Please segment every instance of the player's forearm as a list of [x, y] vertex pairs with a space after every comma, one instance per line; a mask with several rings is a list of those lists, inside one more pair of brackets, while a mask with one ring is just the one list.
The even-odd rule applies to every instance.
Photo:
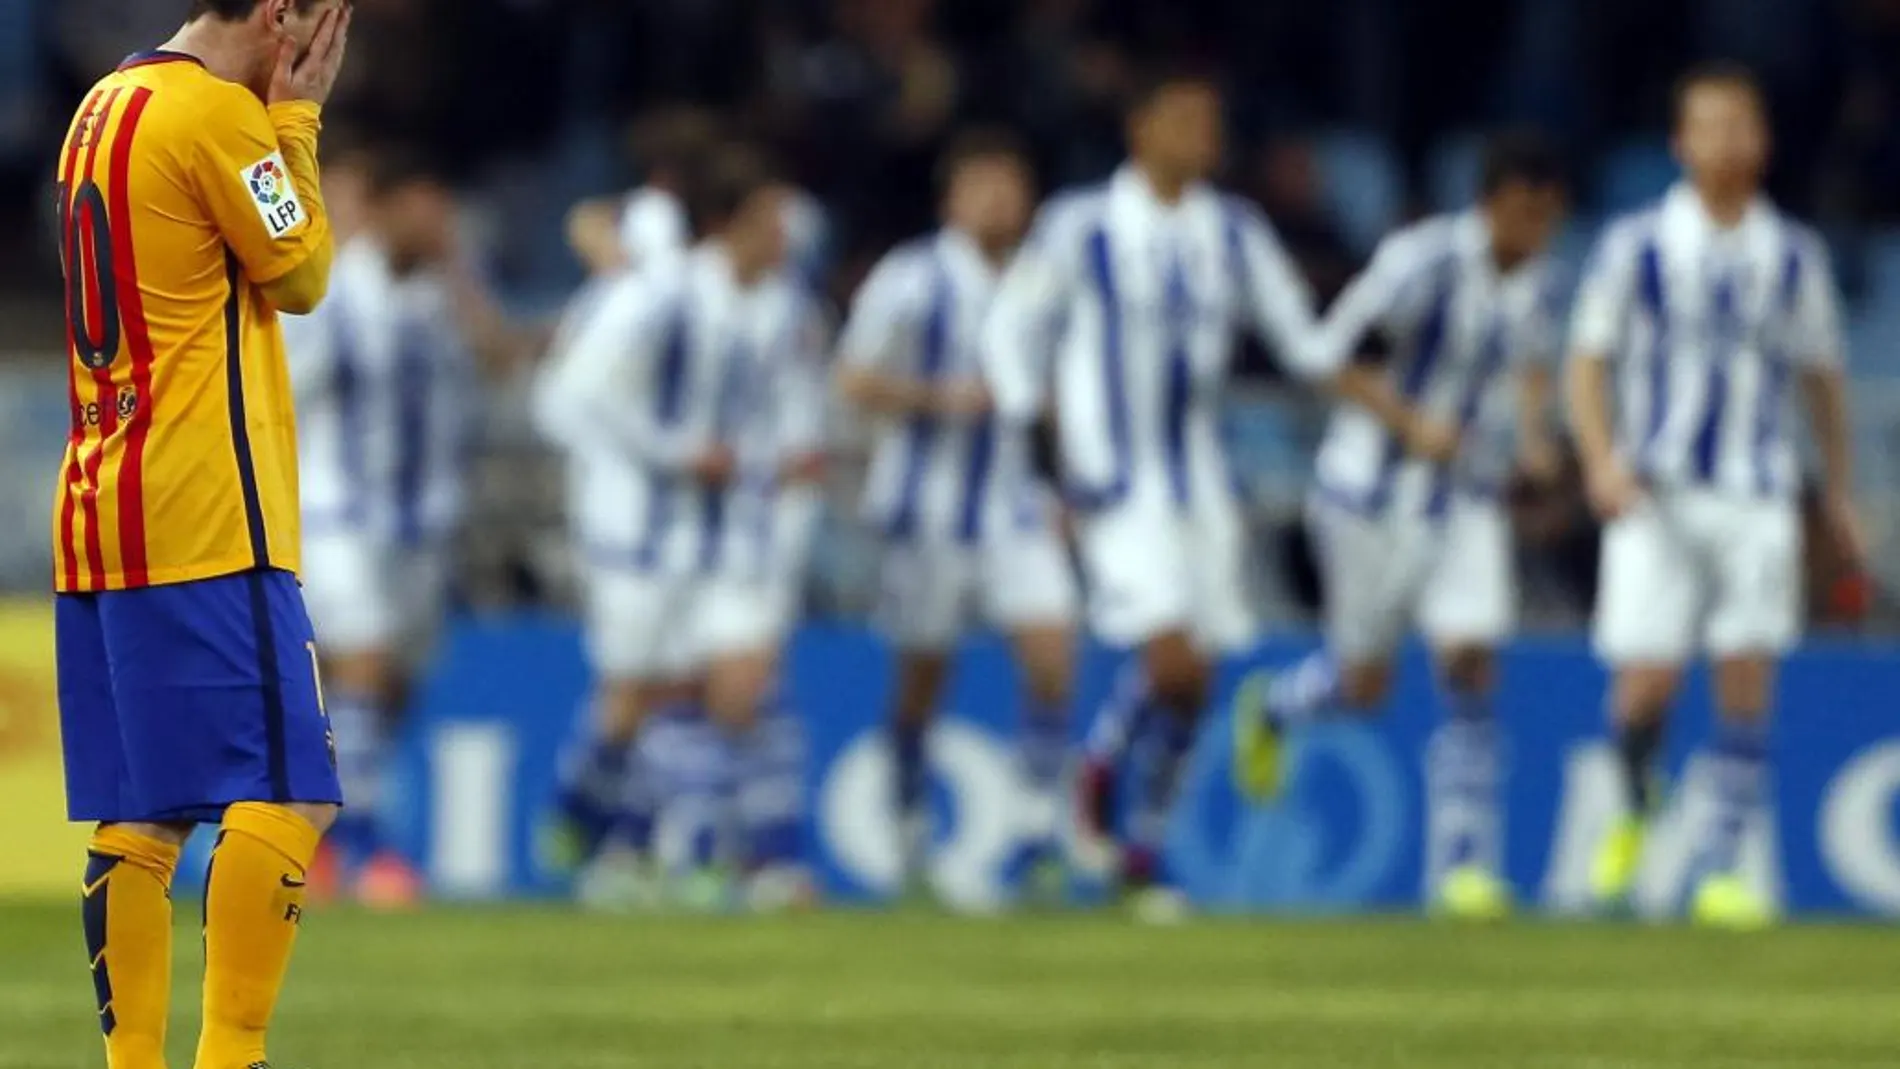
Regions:
[[1615, 454], [1608, 389], [1608, 361], [1600, 356], [1581, 352], [1570, 359], [1566, 373], [1566, 407], [1580, 457], [1587, 466], [1596, 467], [1610, 462]]
[[877, 416], [896, 417], [929, 414], [935, 402], [935, 391], [928, 383], [873, 371], [847, 369], [839, 374], [838, 389], [844, 400], [858, 409]]
[[1415, 420], [1415, 413], [1393, 389], [1386, 375], [1380, 369], [1362, 366], [1348, 366], [1336, 374], [1329, 382], [1332, 392], [1339, 398], [1368, 412], [1390, 433], [1401, 438], [1410, 436]]
[[649, 420], [627, 420], [623, 417], [611, 417], [607, 425], [615, 428], [616, 445], [622, 452], [650, 470], [663, 475], [676, 475], [688, 469], [705, 451], [705, 443], [696, 435]]
[[308, 221], [302, 238], [309, 250], [307, 257], [288, 273], [263, 285], [264, 292], [278, 310], [292, 314], [306, 314], [317, 308], [327, 293], [335, 246], [322, 194], [317, 149], [321, 124], [319, 107], [305, 100], [273, 104], [269, 110], [286, 168]]
[[1810, 423], [1822, 461], [1825, 493], [1844, 497], [1850, 494], [1853, 485], [1852, 452], [1849, 436], [1848, 416], [1843, 375], [1836, 369], [1815, 369], [1804, 372], [1802, 381]]

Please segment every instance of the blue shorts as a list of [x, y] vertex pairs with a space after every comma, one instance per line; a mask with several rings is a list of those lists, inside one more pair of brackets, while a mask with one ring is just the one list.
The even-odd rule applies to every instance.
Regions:
[[333, 743], [319, 688], [312, 632], [296, 577], [286, 571], [258, 570], [212, 579], [117, 592], [59, 595], [56, 606], [57, 669], [69, 819], [90, 822], [216, 822], [236, 802], [341, 803]]

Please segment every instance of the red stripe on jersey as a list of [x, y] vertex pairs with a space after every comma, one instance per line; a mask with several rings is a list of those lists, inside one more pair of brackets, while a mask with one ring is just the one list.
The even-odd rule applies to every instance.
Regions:
[[[71, 286], [64, 287], [67, 311], [70, 426], [68, 451], [70, 459], [64, 475], [65, 484], [59, 521], [62, 576], [61, 589], [77, 590], [79, 580], [75, 530], [76, 500], [73, 488], [81, 477], [79, 446], [83, 443], [85, 428], [78, 388], [77, 339], [72, 336]], [[95, 90], [83, 106], [70, 134], [61, 179], [63, 184], [59, 228], [61, 260], [68, 274], [75, 269], [71, 238], [72, 187], [78, 162], [79, 149], [89, 130], [89, 123], [103, 91]]]
[[[143, 309], [133, 238], [129, 189], [131, 152], [140, 119], [152, 93], [149, 88], [137, 88], [129, 98], [114, 141], [110, 162], [112, 238], [116, 286], [124, 333], [132, 358], [131, 377], [134, 396], [118, 477], [119, 503], [119, 540], [125, 586], [142, 588], [147, 582], [147, 559], [142, 490], [142, 459], [153, 418], [152, 381], [154, 354]], [[111, 399], [117, 414], [117, 397]]]
[[[97, 388], [98, 428], [97, 446], [86, 459], [84, 466], [84, 483], [80, 505], [86, 522], [85, 545], [89, 579], [86, 589], [97, 591], [105, 588], [105, 573], [103, 543], [97, 502], [100, 472], [103, 463], [107, 442], [117, 430], [116, 406], [112, 401], [112, 368], [108, 365], [91, 371]], [[101, 129], [109, 121], [122, 89], [114, 88], [108, 95], [94, 120], [94, 126]], [[87, 145], [83, 181], [93, 181], [100, 140], [94, 136]], [[91, 226], [110, 225], [109, 220], [94, 220], [88, 211], [82, 222]], [[91, 310], [88, 309], [87, 326], [91, 324]]]

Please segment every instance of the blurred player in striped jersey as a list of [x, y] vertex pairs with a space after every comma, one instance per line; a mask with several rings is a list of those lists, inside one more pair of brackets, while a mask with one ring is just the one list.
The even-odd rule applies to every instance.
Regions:
[[[817, 433], [810, 421], [822, 410], [821, 376], [811, 370], [823, 348], [821, 319], [808, 290], [785, 274], [784, 187], [752, 153], [733, 147], [719, 152], [692, 185], [689, 203], [705, 239], [677, 261], [620, 275], [576, 331], [541, 399], [543, 423], [560, 419], [586, 479], [575, 482], [574, 521], [582, 552], [590, 653], [602, 686], [601, 719], [586, 750], [568, 771], [562, 806], [593, 852], [606, 837], [616, 849], [595, 885], [611, 900], [639, 896], [610, 886], [644, 865], [655, 809], [668, 802], [731, 811], [769, 748], [775, 762], [796, 746], [786, 742], [788, 716], [764, 717], [776, 648], [792, 617], [807, 534], [781, 507], [790, 484], [809, 480]], [[782, 813], [747, 838], [773, 856], [745, 858], [762, 870], [786, 862], [787, 846], [801, 847]], [[701, 730], [708, 715], [721, 730]], [[650, 726], [645, 747], [634, 742]]]
[[1772, 905], [1739, 872], [1743, 832], [1762, 809], [1776, 666], [1801, 635], [1803, 549], [1796, 497], [1800, 481], [1796, 441], [1787, 415], [1790, 387], [1800, 387], [1821, 461], [1823, 514], [1843, 544], [1864, 552], [1853, 496], [1838, 299], [1826, 248], [1817, 233], [1780, 213], [1761, 192], [1770, 141], [1765, 101], [1758, 83], [1744, 69], [1716, 66], [1689, 73], [1678, 90], [1674, 149], [1687, 174], [1655, 207], [1617, 220], [1600, 241], [1575, 306], [1567, 397], [1593, 503], [1606, 522], [1595, 628], [1595, 647], [1614, 672], [1610, 709], [1629, 792], [1629, 814], [1603, 841], [1592, 878], [1606, 904], [1625, 898], [1637, 874], [1649, 817], [1657, 806], [1651, 780], [1665, 722], [1688, 662], [1700, 653], [1712, 659], [1717, 724], [1705, 750], [1716, 811], [1702, 838], [1690, 908], [1700, 923], [1754, 928], [1772, 921]]
[[1025, 151], [1008, 135], [977, 131], [954, 143], [941, 167], [944, 227], [930, 236], [898, 248], [877, 265], [858, 295], [841, 344], [840, 392], [879, 426], [863, 508], [884, 541], [879, 624], [900, 652], [891, 712], [896, 806], [906, 883], [921, 887], [932, 830], [926, 804], [925, 735], [957, 645], [977, 611], [1012, 638], [1027, 681], [1028, 708], [1020, 738], [1023, 782], [1038, 811], [1027, 822], [1046, 860], [1055, 860], [1059, 789], [1067, 752], [1075, 591], [1050, 493], [1032, 474], [1028, 424], [997, 421], [982, 374], [979, 338], [996, 286], [1027, 226], [1033, 205], [1033, 181]]
[[351, 803], [329, 838], [339, 870], [320, 868], [312, 881], [334, 887], [339, 876], [367, 904], [392, 908], [413, 903], [422, 893], [420, 877], [384, 835], [382, 790], [387, 750], [416, 673], [426, 663], [444, 607], [452, 544], [463, 510], [463, 481], [479, 368], [459, 326], [452, 258], [456, 220], [452, 190], [421, 158], [388, 149], [366, 153], [368, 180], [360, 231], [339, 252], [329, 301], [315, 314], [285, 322], [301, 429], [300, 462], [305, 531], [305, 593], [317, 636], [337, 743], [339, 772]]
[[1219, 90], [1203, 76], [1178, 70], [1151, 79], [1135, 99], [1128, 118], [1131, 158], [1104, 186], [1060, 196], [1043, 209], [1034, 231], [999, 285], [981, 354], [1000, 421], [1027, 421], [1052, 400], [1067, 494], [1076, 507], [1091, 626], [1106, 642], [1138, 651], [1142, 677], [1125, 707], [1135, 729], [1104, 733], [1135, 742], [1143, 775], [1126, 849], [1114, 850], [1119, 744], [1095, 746], [1081, 780], [1082, 861], [1120, 859], [1122, 879], [1139, 910], [1167, 917], [1183, 906], [1163, 867], [1162, 838], [1180, 774], [1210, 693], [1212, 659], [1250, 646], [1257, 629], [1248, 592], [1244, 525], [1218, 429], [1222, 393], [1238, 330], [1257, 329], [1302, 374], [1330, 373], [1306, 360], [1314, 327], [1310, 295], [1267, 221], [1255, 208], [1206, 184], [1222, 153], [1223, 115]]
[[1237, 781], [1252, 796], [1268, 799], [1280, 789], [1281, 734], [1326, 712], [1372, 710], [1387, 701], [1397, 643], [1415, 623], [1434, 651], [1449, 715], [1428, 753], [1428, 892], [1437, 908], [1473, 918], [1499, 916], [1511, 901], [1501, 873], [1500, 734], [1492, 708], [1496, 647], [1514, 628], [1516, 593], [1509, 519], [1498, 497], [1512, 465], [1473, 440], [1488, 416], [1515, 413], [1524, 468], [1545, 476], [1555, 464], [1547, 424], [1551, 373], [1561, 342], [1553, 269], [1545, 255], [1567, 201], [1560, 158], [1538, 138], [1520, 134], [1500, 137], [1488, 147], [1479, 203], [1467, 211], [1426, 220], [1388, 237], [1333, 308], [1318, 337], [1323, 360], [1343, 360], [1365, 341], [1384, 343], [1387, 356], [1377, 364], [1360, 361], [1344, 374], [1356, 399], [1335, 413], [1319, 453], [1316, 485], [1308, 509], [1325, 595], [1325, 649], [1277, 678], [1256, 677], [1243, 686], [1235, 713]]

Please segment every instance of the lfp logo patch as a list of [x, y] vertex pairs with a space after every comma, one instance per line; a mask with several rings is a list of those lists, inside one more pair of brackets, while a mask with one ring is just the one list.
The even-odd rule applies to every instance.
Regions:
[[260, 204], [269, 207], [274, 207], [283, 200], [282, 188], [287, 184], [287, 178], [282, 167], [275, 158], [267, 158], [254, 166], [250, 171], [249, 184], [253, 195]]
[[274, 153], [244, 168], [240, 175], [272, 238], [283, 238], [296, 229], [304, 220], [304, 212], [281, 154]]

